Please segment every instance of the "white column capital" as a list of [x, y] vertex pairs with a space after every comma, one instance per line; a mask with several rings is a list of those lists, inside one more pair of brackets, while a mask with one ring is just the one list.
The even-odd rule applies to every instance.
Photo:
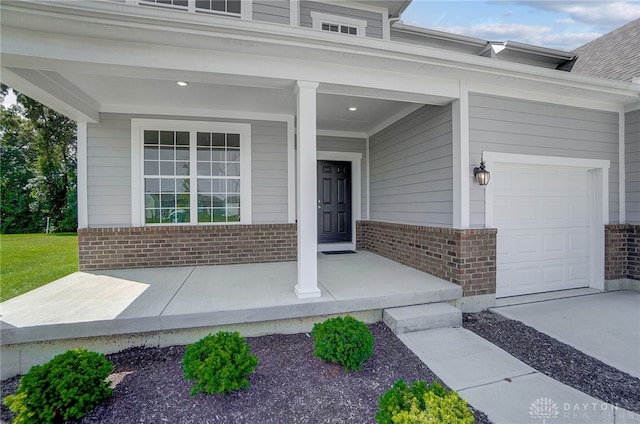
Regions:
[[319, 84], [318, 82], [304, 81], [296, 81], [295, 90], [296, 93], [303, 89], [308, 89], [317, 90]]

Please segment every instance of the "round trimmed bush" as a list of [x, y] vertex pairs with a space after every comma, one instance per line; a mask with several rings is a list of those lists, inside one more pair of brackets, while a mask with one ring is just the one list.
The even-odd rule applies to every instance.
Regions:
[[439, 384], [435, 382], [428, 386], [422, 381], [415, 382], [410, 388], [403, 380], [398, 380], [393, 387], [380, 397], [378, 412], [375, 417], [379, 424], [421, 424], [425, 423], [434, 424], [473, 424], [475, 420], [473, 413], [469, 409], [467, 403], [464, 399], [460, 398], [457, 392], [447, 390]]
[[21, 379], [16, 395], [6, 397], [5, 404], [17, 415], [13, 422], [19, 424], [29, 424], [58, 423], [81, 418], [110, 396], [112, 391], [111, 384], [105, 380], [113, 369], [113, 365], [102, 354], [84, 349], [74, 349], [56, 356], [50, 361], [42, 365], [37, 365], [31, 368]]
[[258, 358], [250, 352], [250, 348], [243, 337], [236, 332], [219, 332], [215, 335], [211, 334], [188, 346], [182, 360], [184, 375], [186, 379], [196, 381], [190, 393], [194, 395], [200, 392], [208, 394], [223, 394], [249, 387], [249, 383], [246, 377], [253, 372], [258, 363]]
[[334, 362], [342, 364], [346, 371], [353, 370], [359, 370], [364, 362], [373, 355], [374, 338], [366, 324], [350, 316], [336, 317], [314, 325], [311, 334], [314, 340], [314, 355], [326, 362]]

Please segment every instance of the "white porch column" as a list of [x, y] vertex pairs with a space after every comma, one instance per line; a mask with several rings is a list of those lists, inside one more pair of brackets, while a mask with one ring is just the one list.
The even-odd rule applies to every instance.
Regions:
[[296, 153], [297, 165], [296, 170], [297, 218], [298, 240], [297, 249], [298, 283], [294, 289], [299, 298], [320, 297], [321, 293], [317, 283], [317, 183], [316, 140], [316, 90], [319, 84], [314, 82], [298, 81], [296, 85], [297, 103], [297, 149]]

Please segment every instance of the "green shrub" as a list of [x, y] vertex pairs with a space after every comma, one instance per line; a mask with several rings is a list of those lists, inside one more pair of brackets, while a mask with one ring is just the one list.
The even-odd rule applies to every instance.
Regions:
[[192, 395], [202, 392], [209, 394], [226, 394], [232, 391], [247, 388], [249, 383], [246, 377], [253, 372], [258, 363], [258, 358], [250, 353], [250, 349], [245, 340], [236, 332], [219, 332], [215, 335], [211, 334], [188, 346], [182, 360], [183, 371], [186, 379], [196, 381], [191, 391]]
[[469, 409], [465, 400], [460, 398], [456, 391], [448, 391], [439, 384], [435, 382], [428, 386], [422, 381], [415, 382], [411, 387], [407, 386], [404, 381], [400, 380], [395, 383], [393, 387], [380, 397], [378, 412], [375, 417], [379, 424], [474, 424], [474, 415]]
[[314, 355], [326, 362], [336, 362], [342, 364], [347, 371], [352, 370], [359, 370], [364, 362], [373, 355], [374, 339], [368, 327], [362, 322], [350, 316], [343, 317], [336, 317], [314, 325], [311, 334], [314, 340]]
[[16, 395], [6, 397], [5, 404], [17, 415], [13, 422], [17, 424], [29, 424], [58, 423], [81, 418], [104, 400], [110, 396], [112, 391], [111, 386], [106, 380], [113, 368], [112, 364], [106, 360], [103, 354], [89, 351], [85, 349], [75, 349], [56, 356], [50, 361], [42, 365], [37, 365], [31, 368], [21, 379]]

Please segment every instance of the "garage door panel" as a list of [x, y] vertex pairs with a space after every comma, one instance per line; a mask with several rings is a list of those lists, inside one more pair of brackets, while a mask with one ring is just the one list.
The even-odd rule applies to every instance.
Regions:
[[590, 253], [589, 174], [586, 169], [580, 169], [496, 164], [492, 178], [494, 189], [494, 224], [497, 228], [497, 297], [516, 295], [589, 286], [589, 263]]

